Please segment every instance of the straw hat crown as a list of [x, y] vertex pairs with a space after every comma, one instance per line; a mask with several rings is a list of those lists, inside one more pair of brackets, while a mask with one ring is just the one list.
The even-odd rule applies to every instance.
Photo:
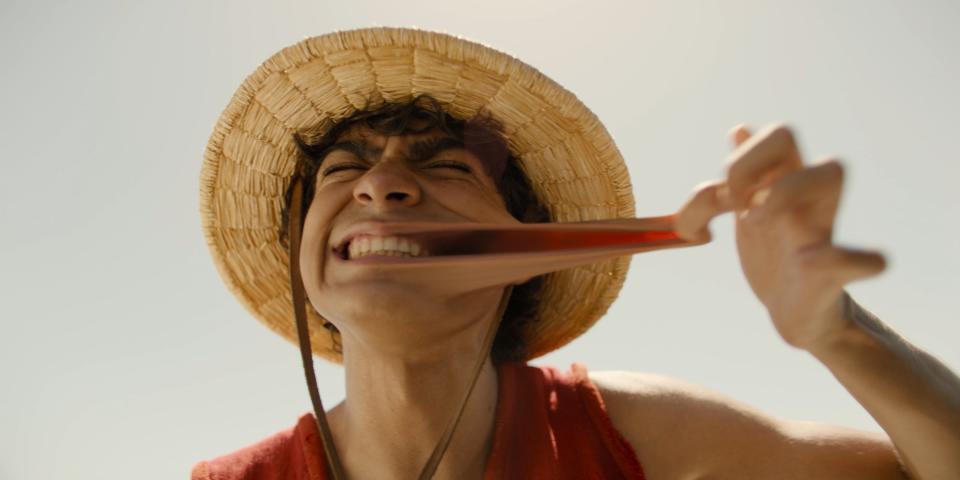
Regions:
[[[242, 83], [217, 121], [204, 154], [200, 188], [202, 227], [213, 258], [226, 285], [256, 318], [295, 344], [297, 340], [290, 290], [287, 253], [278, 238], [285, 190], [292, 176], [299, 153], [292, 136], [299, 131], [319, 135], [357, 111], [428, 94], [438, 100], [449, 114], [465, 120], [485, 111], [502, 123], [508, 145], [554, 222], [634, 217], [633, 194], [625, 164], [614, 142], [597, 118], [571, 93], [530, 66], [506, 54], [483, 45], [441, 33], [401, 28], [371, 28], [327, 34], [306, 39], [274, 54]], [[562, 346], [585, 331], [605, 313], [623, 285], [630, 258], [625, 257], [549, 274], [537, 320], [523, 333], [532, 359]], [[334, 362], [343, 361], [333, 345], [338, 339], [320, 326], [323, 320], [310, 308], [311, 342], [314, 353]]]

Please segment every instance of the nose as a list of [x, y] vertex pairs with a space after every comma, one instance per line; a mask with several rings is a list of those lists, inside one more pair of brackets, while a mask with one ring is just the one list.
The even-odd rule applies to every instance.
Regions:
[[362, 205], [380, 208], [386, 208], [403, 206], [407, 207], [415, 205], [420, 202], [421, 194], [421, 188], [402, 162], [392, 161], [381, 161], [365, 172], [354, 188], [354, 198]]

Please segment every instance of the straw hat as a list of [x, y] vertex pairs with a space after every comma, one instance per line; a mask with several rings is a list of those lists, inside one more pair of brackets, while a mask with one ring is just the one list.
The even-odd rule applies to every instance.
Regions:
[[[273, 55], [242, 83], [218, 120], [205, 151], [200, 183], [200, 207], [204, 234], [214, 260], [225, 283], [249, 311], [272, 330], [296, 344], [297, 335], [292, 304], [287, 252], [278, 239], [284, 195], [299, 154], [292, 135], [306, 130], [318, 135], [362, 108], [376, 108], [387, 102], [404, 102], [424, 93], [436, 98], [450, 115], [464, 119], [486, 111], [502, 124], [510, 148], [554, 222], [634, 217], [634, 200], [626, 166], [610, 135], [592, 112], [571, 93], [530, 66], [500, 51], [446, 34], [411, 29], [370, 28], [310, 37]], [[605, 313], [623, 285], [630, 258], [621, 258], [553, 273], [546, 280], [538, 319], [523, 333], [531, 359], [558, 348], [585, 332]], [[320, 327], [324, 320], [309, 308], [310, 342], [314, 353], [336, 363], [343, 362], [335, 348], [336, 334]]]

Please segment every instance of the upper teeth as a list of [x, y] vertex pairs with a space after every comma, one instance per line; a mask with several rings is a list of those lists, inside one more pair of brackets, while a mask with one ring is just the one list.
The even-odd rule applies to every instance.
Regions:
[[404, 256], [417, 257], [428, 253], [419, 244], [407, 238], [391, 236], [382, 237], [376, 236], [365, 235], [353, 238], [350, 242], [348, 252], [350, 258], [357, 258], [369, 255]]

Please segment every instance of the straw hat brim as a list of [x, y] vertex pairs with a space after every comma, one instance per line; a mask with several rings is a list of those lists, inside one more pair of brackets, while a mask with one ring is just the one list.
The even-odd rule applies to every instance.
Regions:
[[[464, 120], [486, 111], [502, 124], [510, 148], [554, 222], [634, 217], [634, 200], [626, 166], [610, 135], [590, 110], [571, 93], [530, 66], [506, 54], [483, 45], [442, 33], [400, 28], [371, 28], [327, 34], [306, 39], [273, 55], [242, 83], [218, 120], [205, 151], [200, 183], [200, 207], [204, 234], [216, 266], [229, 289], [252, 314], [272, 330], [296, 344], [297, 340], [290, 289], [287, 252], [278, 239], [285, 190], [292, 176], [299, 153], [292, 135], [305, 131], [319, 134], [361, 109], [374, 108], [387, 102], [405, 102], [425, 93], [437, 99], [448, 113]], [[538, 319], [523, 332], [531, 359], [560, 347], [589, 329], [607, 310], [622, 288], [630, 258], [620, 258], [548, 274]], [[312, 352], [333, 362], [343, 362], [333, 343], [338, 339], [321, 327], [323, 320], [309, 308]]]

